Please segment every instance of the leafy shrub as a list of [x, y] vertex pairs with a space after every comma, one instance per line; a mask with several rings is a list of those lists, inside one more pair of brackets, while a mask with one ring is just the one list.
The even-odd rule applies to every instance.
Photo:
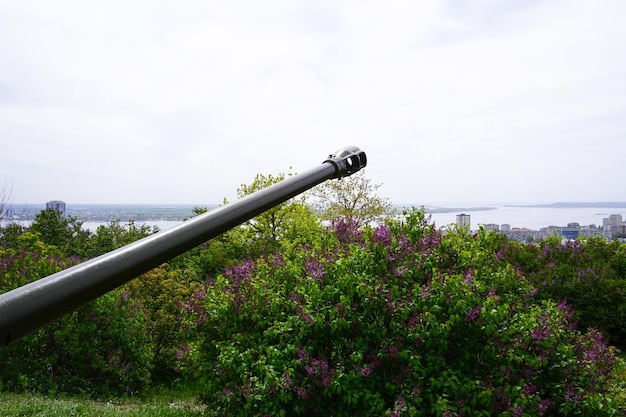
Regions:
[[124, 287], [126, 296], [133, 299], [141, 310], [146, 319], [144, 325], [147, 339], [146, 343], [153, 355], [152, 364], [152, 383], [159, 384], [169, 384], [180, 379], [181, 374], [174, 371], [183, 337], [180, 331], [183, 320], [182, 302], [191, 296], [197, 276], [193, 269], [171, 269], [168, 265], [164, 264], [130, 282]]
[[616, 415], [620, 406], [607, 394], [612, 387], [615, 356], [598, 331], [582, 333], [574, 330], [570, 305], [536, 298], [537, 289], [530, 285], [519, 271], [502, 258], [500, 237], [482, 231], [473, 237], [450, 229], [445, 234], [428, 224], [422, 211], [407, 212], [404, 221], [362, 230], [342, 221], [334, 224], [319, 243], [282, 255], [277, 253], [235, 265], [213, 281], [198, 283], [193, 295], [184, 306], [189, 321], [182, 327], [190, 340], [180, 348], [181, 371], [193, 372], [204, 381], [203, 400], [213, 415], [491, 415]]
[[581, 329], [597, 329], [607, 336], [611, 343], [624, 350], [626, 346], [626, 246], [598, 238], [563, 242], [559, 239], [553, 238], [540, 242], [538, 246], [508, 242], [505, 252], [508, 260], [519, 267], [521, 272], [537, 287], [539, 292], [537, 296], [543, 299], [566, 300], [572, 306]]
[[152, 355], [144, 333], [144, 317], [131, 300], [126, 300], [121, 290], [115, 290], [50, 324], [10, 346], [0, 351], [1, 368], [0, 379], [3, 388], [18, 391], [33, 391], [47, 393], [63, 392], [89, 395], [95, 397], [108, 397], [135, 393], [146, 387], [150, 380], [150, 368]]
[[[152, 354], [145, 331], [145, 314], [137, 303], [122, 288], [106, 294], [74, 312], [67, 315], [6, 348], [0, 349], [0, 387], [4, 389], [23, 391], [86, 393], [96, 396], [113, 396], [140, 390], [150, 381], [150, 368], [152, 361]], [[0, 283], [4, 292], [77, 264], [80, 260], [75, 257], [66, 257], [62, 251], [39, 240], [40, 234], [26, 231], [16, 238], [14, 247], [0, 250]]]

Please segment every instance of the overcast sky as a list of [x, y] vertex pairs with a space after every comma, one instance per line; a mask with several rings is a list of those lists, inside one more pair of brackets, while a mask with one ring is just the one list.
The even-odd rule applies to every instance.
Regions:
[[0, 0], [0, 182], [11, 185], [11, 203], [40, 203], [57, 198], [70, 203], [125, 203], [210, 204], [233, 199], [240, 184], [252, 182], [255, 175], [305, 171], [320, 164], [330, 153], [349, 144], [358, 146], [368, 155], [367, 177], [380, 186], [378, 194], [398, 204], [493, 203], [530, 203], [564, 201], [626, 201], [626, 0], [504, 0], [264, 1], [136, 1]]

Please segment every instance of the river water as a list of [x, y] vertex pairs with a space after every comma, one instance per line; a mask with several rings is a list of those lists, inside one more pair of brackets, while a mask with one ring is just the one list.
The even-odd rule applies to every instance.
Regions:
[[[611, 214], [621, 214], [626, 221], [626, 208], [604, 207], [581, 207], [575, 208], [531, 207], [499, 206], [493, 209], [458, 211], [443, 213], [429, 213], [432, 221], [438, 227], [456, 223], [456, 215], [463, 213], [470, 215], [470, 226], [472, 230], [477, 229], [479, 224], [508, 224], [513, 227], [527, 228], [535, 231], [548, 226], [565, 226], [569, 223], [575, 222], [582, 226], [593, 225], [602, 226], [603, 218], [607, 218]], [[181, 220], [146, 220], [135, 222], [139, 224], [146, 224], [152, 226], [156, 226], [161, 230], [167, 230], [181, 223]], [[83, 227], [94, 232], [98, 226], [107, 224], [107, 222], [99, 221], [84, 221]], [[5, 220], [0, 221], [0, 226], [4, 227], [9, 223]], [[30, 221], [23, 221], [19, 223], [27, 227]]]
[[[488, 210], [463, 211], [444, 213], [429, 213], [431, 220], [438, 227], [456, 223], [456, 215], [463, 213], [470, 215], [471, 229], [477, 229], [479, 224], [508, 224], [512, 227], [528, 228], [532, 230], [537, 230], [549, 226], [565, 226], [569, 223], [575, 222], [582, 226], [594, 225], [602, 226], [603, 218], [607, 218], [611, 214], [621, 214], [626, 221], [626, 208], [556, 208], [534, 207], [515, 207], [504, 206]], [[181, 223], [181, 221], [155, 220], [143, 222], [142, 224], [155, 225], [161, 230], [166, 230]], [[103, 222], [85, 222], [84, 227], [95, 231]]]

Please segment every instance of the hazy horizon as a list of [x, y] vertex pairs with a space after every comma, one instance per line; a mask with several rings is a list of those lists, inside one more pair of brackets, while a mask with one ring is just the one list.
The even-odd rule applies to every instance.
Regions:
[[[395, 202], [390, 203], [395, 207], [407, 207], [414, 206], [418, 207], [422, 206], [429, 207], [454, 208], [477, 208], [500, 207], [512, 206], [513, 207], [551, 206], [558, 205], [577, 205], [587, 207], [609, 208], [613, 207], [620, 208], [626, 208], [626, 201], [558, 201], [546, 203], [509, 203], [487, 202], [429, 202], [427, 203]], [[222, 205], [222, 203], [134, 203], [98, 203], [70, 202], [62, 200], [67, 206], [73, 206], [77, 207], [84, 206], [110, 206], [151, 207], [158, 207], [162, 208], [175, 207], [202, 207], [207, 206], [216, 207]], [[45, 207], [47, 201], [54, 201], [48, 200], [40, 203], [7, 203], [7, 206], [41, 206]]]

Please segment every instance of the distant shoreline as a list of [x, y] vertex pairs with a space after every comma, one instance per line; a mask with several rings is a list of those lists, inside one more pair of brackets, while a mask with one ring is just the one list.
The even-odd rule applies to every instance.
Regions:
[[515, 205], [505, 205], [505, 207], [512, 207], [535, 208], [626, 208], [626, 202], [557, 202], [555, 203], [544, 204], [522, 205], [519, 204]]
[[570, 208], [603, 208], [622, 209], [626, 208], [626, 202], [554, 202], [556, 203], [536, 204], [509, 204], [479, 205], [475, 206], [469, 205], [425, 205], [416, 205], [406, 204], [394, 205], [394, 207], [400, 211], [403, 209], [413, 207], [419, 208], [424, 207], [427, 213], [449, 213], [458, 212], [456, 213], [495, 210], [500, 207], [521, 208], [553, 208], [557, 209]]
[[424, 206], [427, 213], [451, 213], [456, 212], [461, 213], [465, 212], [482, 211], [486, 211], [493, 210], [497, 209], [497, 206], [487, 206], [465, 207], [440, 207]]

